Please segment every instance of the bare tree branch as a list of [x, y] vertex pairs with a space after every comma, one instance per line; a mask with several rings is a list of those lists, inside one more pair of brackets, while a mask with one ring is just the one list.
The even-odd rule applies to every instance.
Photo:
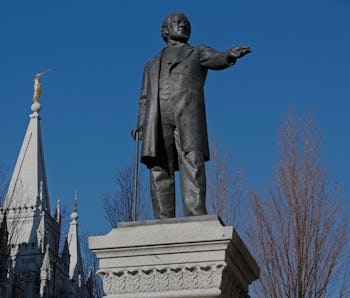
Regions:
[[[107, 220], [111, 227], [115, 227], [118, 222], [125, 221], [132, 221], [133, 201], [133, 165], [129, 165], [117, 173], [116, 178], [116, 182], [117, 190], [113, 195], [109, 194], [105, 194], [103, 198], [103, 207], [105, 211], [105, 216]], [[138, 182], [138, 190], [137, 215], [137, 219], [147, 218], [150, 211], [150, 200], [146, 195], [146, 190], [144, 186], [144, 177], [143, 172], [144, 171], [140, 170]]]
[[320, 161], [320, 152], [321, 138], [319, 133], [313, 126], [312, 118], [309, 114], [306, 122], [296, 120], [295, 116], [291, 114], [280, 134], [279, 141], [279, 162], [275, 174], [275, 180], [265, 196], [252, 192], [250, 196], [253, 212], [252, 221], [247, 232], [248, 238], [257, 260], [261, 268], [261, 276], [254, 288], [256, 297], [328, 297], [344, 297], [349, 289], [349, 280], [345, 274], [350, 265], [348, 256], [349, 242], [349, 222], [343, 208], [343, 194], [337, 185], [331, 185], [328, 180], [326, 172]]
[[87, 232], [83, 231], [80, 235], [80, 241], [83, 265], [85, 275], [85, 279], [88, 283], [88, 289], [90, 297], [100, 298], [104, 296], [102, 280], [96, 273], [99, 267], [98, 260], [93, 252], [92, 253], [88, 246], [88, 238], [89, 236]]
[[0, 163], [0, 207], [2, 207], [4, 203], [10, 180], [10, 176], [9, 167], [4, 165], [3, 163]]
[[211, 148], [211, 161], [208, 165], [207, 169], [208, 174], [207, 185], [207, 205], [209, 213], [213, 213], [219, 215], [225, 224], [232, 225], [237, 229], [242, 218], [241, 214], [241, 204], [243, 193], [243, 175], [241, 170], [234, 171], [228, 157], [228, 153], [222, 149], [217, 141], [212, 141]]

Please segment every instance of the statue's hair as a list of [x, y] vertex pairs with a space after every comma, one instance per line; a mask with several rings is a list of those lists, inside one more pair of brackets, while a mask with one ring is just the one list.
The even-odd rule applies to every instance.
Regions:
[[171, 20], [171, 18], [175, 15], [180, 15], [184, 16], [187, 20], [188, 23], [191, 29], [191, 25], [188, 19], [184, 14], [183, 12], [174, 12], [167, 16], [164, 20], [161, 27], [161, 35], [164, 41], [167, 42], [169, 31], [168, 33], [168, 28], [170, 24]]

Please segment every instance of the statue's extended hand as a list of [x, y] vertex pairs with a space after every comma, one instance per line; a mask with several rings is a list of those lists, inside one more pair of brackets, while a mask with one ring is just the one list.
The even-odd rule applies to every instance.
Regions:
[[138, 133], [138, 139], [141, 140], [142, 138], [142, 129], [140, 128], [134, 128], [133, 130], [132, 128], [131, 135], [134, 140], [136, 140], [136, 136]]
[[233, 48], [232, 48], [230, 52], [229, 56], [234, 58], [237, 59], [242, 57], [246, 55], [251, 52], [251, 48], [247, 46], [237, 46]]

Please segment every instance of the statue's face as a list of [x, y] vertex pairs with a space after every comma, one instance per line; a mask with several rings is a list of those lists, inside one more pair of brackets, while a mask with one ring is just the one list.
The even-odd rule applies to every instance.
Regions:
[[182, 14], [175, 14], [171, 16], [170, 22], [168, 28], [168, 35], [171, 40], [179, 41], [183, 42], [187, 42], [190, 36], [191, 32], [191, 27], [189, 22], [187, 18]]

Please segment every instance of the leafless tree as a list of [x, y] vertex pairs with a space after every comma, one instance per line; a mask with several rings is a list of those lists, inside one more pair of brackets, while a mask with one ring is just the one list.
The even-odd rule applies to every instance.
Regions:
[[263, 195], [252, 192], [251, 201], [253, 212], [253, 219], [247, 234], [252, 251], [261, 268], [261, 277], [253, 288], [256, 297], [349, 297], [349, 280], [345, 274], [350, 265], [348, 256], [349, 240], [349, 223], [343, 208], [343, 194], [337, 184], [333, 185], [328, 180], [326, 171], [320, 161], [320, 150], [321, 140], [320, 133], [314, 128], [312, 118], [309, 114], [306, 121], [299, 121], [291, 112], [279, 137], [279, 160], [275, 175], [274, 181], [267, 194]]
[[66, 236], [68, 232], [70, 224], [70, 214], [69, 214], [67, 206], [63, 205], [65, 206], [60, 206], [60, 223], [61, 221], [60, 228], [60, 240], [59, 249], [60, 253], [62, 253], [64, 248], [64, 245], [66, 240]]
[[242, 218], [241, 215], [241, 205], [243, 193], [243, 174], [241, 170], [234, 170], [228, 157], [228, 153], [220, 146], [218, 141], [214, 140], [211, 145], [211, 160], [208, 164], [207, 171], [207, 202], [208, 212], [210, 213], [219, 215], [225, 224], [234, 226], [237, 229]]
[[0, 163], [0, 206], [4, 206], [3, 205], [8, 188], [10, 180], [9, 167], [6, 166], [2, 163]]
[[[19, 218], [11, 214], [12, 210], [10, 210], [4, 206], [5, 200], [7, 194], [10, 181], [9, 168], [0, 163], [0, 204], [1, 208], [0, 223], [1, 230], [0, 237], [2, 238], [0, 242], [0, 280], [6, 278], [8, 269], [12, 264], [11, 255], [14, 255], [18, 247], [18, 240], [23, 230], [24, 225], [23, 221]], [[16, 195], [23, 196], [23, 192], [20, 181], [19, 186], [17, 190]], [[12, 198], [8, 198], [8, 200], [12, 200]], [[8, 201], [7, 204], [11, 201]]]
[[95, 254], [89, 249], [88, 242], [88, 237], [89, 237], [88, 233], [84, 231], [80, 235], [80, 244], [82, 256], [83, 265], [83, 269], [85, 274], [85, 279], [88, 283], [88, 290], [90, 296], [96, 298], [100, 298], [104, 296], [102, 280], [96, 273], [98, 269], [98, 260]]
[[[238, 229], [240, 218], [241, 204], [243, 192], [243, 176], [242, 171], [238, 170], [234, 171], [228, 157], [228, 153], [223, 150], [217, 141], [213, 141], [211, 147], [211, 161], [208, 166], [207, 199], [208, 212], [219, 215], [225, 224], [233, 225]], [[113, 195], [109, 194], [105, 194], [103, 198], [103, 203], [106, 219], [112, 227], [116, 226], [117, 222], [124, 221], [132, 221], [133, 187], [133, 165], [129, 165], [117, 173], [116, 180], [117, 190]], [[145, 175], [143, 169], [140, 168], [138, 188], [139, 197], [137, 207], [137, 218], [148, 218], [151, 210], [151, 199], [147, 196], [148, 190], [145, 186]]]
[[[116, 181], [117, 191], [113, 194], [105, 194], [103, 198], [103, 207], [105, 211], [105, 215], [108, 222], [112, 228], [116, 226], [117, 222], [126, 221], [132, 221], [133, 207], [133, 184], [134, 170], [133, 165], [129, 165], [124, 168], [117, 173], [116, 177]], [[138, 197], [137, 208], [136, 213], [137, 219], [147, 218], [150, 211], [150, 200], [146, 196], [146, 192], [143, 181], [143, 171], [141, 167], [138, 182]]]
[[[1, 240], [0, 238], [0, 281], [3, 279], [6, 272], [6, 263], [8, 258], [9, 252], [8, 245], [7, 247], [8, 238], [7, 231], [6, 232], [5, 230], [0, 233]], [[3, 206], [8, 187], [9, 183], [9, 171], [8, 167], [4, 166], [3, 163], [0, 163], [0, 207], [2, 207]], [[5, 228], [5, 226], [1, 226], [4, 224], [3, 221], [3, 217], [0, 217], [0, 227]], [[7, 227], [6, 225], [6, 231]]]
[[[4, 286], [13, 267], [13, 256], [20, 253], [20, 245], [23, 243], [19, 243], [25, 229], [24, 226], [25, 224], [21, 217], [16, 213], [17, 211], [8, 207], [16, 197], [23, 197], [24, 195], [23, 189], [21, 181], [18, 181], [18, 187], [15, 194], [11, 197], [6, 197], [10, 180], [9, 172], [9, 168], [5, 167], [0, 164], [0, 195], [1, 203], [0, 226], [0, 278], [0, 284], [5, 281]], [[19, 279], [17, 286], [13, 288], [12, 297], [23, 297], [26, 289], [27, 284], [23, 283], [23, 275], [15, 277]], [[5, 197], [7, 201], [5, 205]]]

